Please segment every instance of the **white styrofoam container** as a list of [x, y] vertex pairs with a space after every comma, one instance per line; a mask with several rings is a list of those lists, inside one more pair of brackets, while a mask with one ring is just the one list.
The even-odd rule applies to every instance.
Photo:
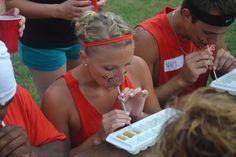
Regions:
[[147, 149], [148, 147], [152, 146], [156, 143], [158, 139], [158, 135], [159, 135], [162, 128], [162, 127], [167, 120], [176, 115], [177, 110], [171, 108], [167, 108], [157, 113], [151, 115], [143, 119], [123, 128], [117, 131], [112, 133], [107, 136], [106, 141], [116, 146], [117, 147], [125, 150], [132, 154], [136, 154], [143, 150]]
[[217, 91], [222, 92], [227, 92], [232, 95], [236, 95], [236, 69], [235, 69], [230, 72], [215, 80], [211, 82], [210, 87], [215, 88]]

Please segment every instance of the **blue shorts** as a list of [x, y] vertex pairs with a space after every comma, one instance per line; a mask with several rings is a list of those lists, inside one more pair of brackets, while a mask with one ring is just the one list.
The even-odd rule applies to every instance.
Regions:
[[64, 65], [67, 61], [67, 60], [71, 60], [78, 59], [80, 56], [80, 44], [76, 44], [72, 46], [61, 48], [53, 48], [47, 49], [35, 48], [29, 47], [20, 42], [19, 41], [19, 46], [18, 50], [21, 62], [28, 67], [35, 70], [44, 71], [54, 71], [58, 69]]

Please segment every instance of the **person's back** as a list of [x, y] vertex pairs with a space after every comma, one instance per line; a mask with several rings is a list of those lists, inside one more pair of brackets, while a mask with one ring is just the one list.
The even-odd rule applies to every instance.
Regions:
[[177, 116], [171, 119], [165, 126], [162, 130], [157, 148], [160, 154], [153, 156], [164, 157], [174, 157], [178, 156], [191, 157], [232, 157], [236, 156], [236, 98], [222, 93], [217, 93], [214, 89], [206, 88], [200, 88], [191, 94], [183, 98], [179, 101], [176, 102], [179, 107], [180, 111]]
[[223, 35], [227, 30], [228, 26], [233, 22], [236, 12], [236, 1], [228, 1], [223, 4], [223, 1], [219, 1], [217, 5], [214, 1], [184, 0], [180, 8], [175, 9], [168, 7], [163, 10], [159, 15], [151, 18], [139, 24], [135, 30], [135, 40], [136, 46], [135, 51], [135, 55], [139, 56], [146, 61], [152, 74], [153, 82], [157, 96], [161, 102], [165, 103], [171, 95], [181, 95], [192, 91], [202, 86], [205, 86], [207, 82], [207, 77], [211, 69], [223, 72], [227, 72], [236, 67], [236, 60], [225, 48], [223, 39]]

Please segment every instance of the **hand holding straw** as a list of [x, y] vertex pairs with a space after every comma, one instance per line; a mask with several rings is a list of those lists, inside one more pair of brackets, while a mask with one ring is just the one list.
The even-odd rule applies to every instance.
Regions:
[[[212, 69], [214, 76], [215, 80], [218, 78], [216, 74], [215, 69]], [[211, 52], [211, 50], [208, 44], [207, 47], [208, 52]]]

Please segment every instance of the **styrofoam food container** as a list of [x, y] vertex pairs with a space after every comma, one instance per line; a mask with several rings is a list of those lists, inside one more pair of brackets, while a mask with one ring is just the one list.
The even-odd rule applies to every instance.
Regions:
[[235, 69], [230, 72], [215, 80], [211, 82], [210, 87], [215, 88], [217, 91], [222, 92], [227, 92], [232, 95], [235, 95], [236, 97], [236, 69]]

